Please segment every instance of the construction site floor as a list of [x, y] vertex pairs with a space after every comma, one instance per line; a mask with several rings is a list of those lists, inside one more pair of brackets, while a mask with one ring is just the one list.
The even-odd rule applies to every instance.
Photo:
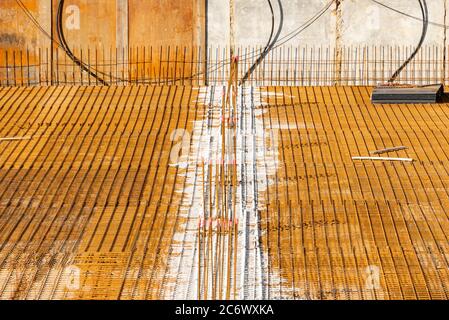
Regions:
[[[202, 266], [197, 257], [195, 236], [200, 225], [195, 199], [196, 184], [201, 184], [201, 169], [192, 183], [185, 167], [170, 163], [171, 152], [177, 143], [172, 131], [182, 129], [190, 133], [207, 118], [208, 98], [215, 88], [178, 86], [49, 87], [0, 87], [0, 299], [141, 299], [198, 298]], [[235, 280], [232, 298], [305, 299], [448, 299], [449, 292], [449, 104], [413, 105], [371, 105], [369, 87], [261, 87], [250, 92], [258, 123], [264, 128], [277, 130], [275, 171], [266, 169], [253, 183], [264, 187], [257, 188], [260, 198], [257, 208], [259, 236], [254, 240], [262, 252], [260, 290], [252, 287], [252, 281]], [[353, 161], [352, 156], [370, 156], [371, 150], [404, 145], [409, 148], [387, 156], [412, 158], [415, 162], [389, 161]], [[257, 157], [257, 167], [264, 167], [265, 158]], [[237, 269], [236, 279], [244, 279]], [[199, 166], [193, 161], [186, 166]]]

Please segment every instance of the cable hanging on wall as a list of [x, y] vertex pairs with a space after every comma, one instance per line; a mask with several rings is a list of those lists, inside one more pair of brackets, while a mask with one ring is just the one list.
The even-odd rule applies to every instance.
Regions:
[[[377, 0], [369, 0], [376, 4], [391, 11], [414, 20], [421, 22], [423, 21], [422, 16], [421, 18], [405, 12], [388, 5]], [[446, 29], [449, 29], [449, 26], [448, 26], [443, 23], [438, 23], [434, 21], [429, 20], [429, 25], [430, 25]]]
[[[272, 14], [272, 26], [269, 40], [266, 47], [261, 50], [261, 54], [257, 53], [250, 53], [240, 56], [240, 62], [248, 61], [258, 56], [258, 62], [250, 69], [252, 73], [257, 66], [261, 63], [270, 51], [281, 46], [306, 30], [328, 11], [332, 4], [336, 0], [331, 0], [311, 18], [293, 30], [282, 37], [279, 36], [282, 30], [283, 21], [283, 10], [281, 1], [278, 0], [282, 16], [277, 35], [273, 40], [274, 26], [274, 12], [272, 4], [270, 0], [269, 3]], [[21, 0], [16, 0], [16, 2], [35, 26], [56, 45], [64, 50], [73, 61], [101, 83], [108, 86], [108, 83], [98, 75], [102, 75], [110, 77], [111, 81], [132, 82], [128, 79], [123, 79], [103, 72], [81, 62], [73, 53], [70, 49], [65, 38], [62, 26], [62, 18], [64, 6], [64, 0], [59, 0], [57, 15], [57, 31], [62, 43], [50, 35], [39, 23], [22, 2]], [[186, 77], [175, 79], [172, 81], [187, 80], [205, 74], [211, 74], [226, 65], [230, 65], [230, 60], [224, 59], [217, 65], [211, 66], [205, 70]], [[142, 83], [151, 84], [159, 83], [156, 81], [149, 81], [145, 78]], [[249, 72], [246, 78], [249, 78]]]
[[426, 37], [429, 23], [428, 16], [428, 9], [427, 5], [426, 0], [418, 0], [421, 9], [422, 15], [422, 21], [423, 25], [420, 39], [418, 44], [414, 51], [412, 53], [408, 58], [394, 73], [388, 81], [390, 84], [394, 82], [402, 71], [413, 59], [419, 51], [421, 48], [423, 44]]
[[282, 0], [278, 0], [278, 3], [280, 15], [280, 19], [278, 29], [273, 40], [273, 37], [275, 21], [275, 17], [273, 7], [271, 0], [267, 0], [271, 11], [272, 18], [271, 29], [271, 33], [268, 41], [264, 49], [259, 57], [250, 68], [246, 73], [242, 79], [242, 84], [247, 80], [257, 67], [264, 59], [273, 48], [277, 42], [282, 31], [284, 18], [283, 7], [281, 1]]
[[108, 83], [94, 72], [92, 71], [90, 67], [77, 58], [71, 50], [66, 40], [63, 29], [63, 25], [62, 18], [64, 6], [64, 0], [59, 0], [57, 12], [57, 21], [56, 26], [58, 37], [60, 41], [60, 45], [69, 57], [74, 63], [80, 67], [90, 75], [99, 81], [102, 85], [108, 85]]

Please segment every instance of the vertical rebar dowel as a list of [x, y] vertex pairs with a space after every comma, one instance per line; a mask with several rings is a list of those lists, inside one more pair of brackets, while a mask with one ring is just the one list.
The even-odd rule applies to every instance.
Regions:
[[[191, 76], [189, 81], [190, 85], [198, 84], [200, 83], [198, 79], [199, 78], [194, 75], [196, 75], [194, 66], [195, 62], [195, 54], [197, 49], [196, 46], [192, 46], [190, 50], [190, 55], [189, 66], [188, 71]], [[195, 78], [197, 78], [197, 80], [195, 83]]]
[[64, 67], [62, 73], [63, 71], [64, 79], [64, 84], [66, 85], [68, 84], [67, 79], [67, 54], [65, 54], [64, 57]]
[[[97, 73], [99, 72], [98, 65], [98, 58], [99, 60], [98, 53], [98, 49], [96, 46], [95, 51], [95, 68]], [[98, 77], [95, 77], [95, 83], [98, 87], [99, 82], [98, 81]], [[104, 71], [104, 68], [102, 68], [102, 71]], [[104, 65], [104, 60], [102, 64]], [[103, 59], [104, 59], [104, 57], [103, 55]]]
[[157, 79], [158, 85], [160, 85], [161, 78], [162, 64], [162, 46], [160, 46], [159, 57], [158, 56], [159, 60], [159, 65]]
[[14, 86], [17, 86], [17, 82], [16, 67], [16, 52], [17, 51], [13, 50], [13, 80]]
[[325, 67], [324, 74], [324, 84], [326, 85], [330, 85], [328, 81], [329, 71], [329, 64], [328, 66], [329, 58], [329, 48], [326, 48], [325, 57], [325, 62], [324, 69]]
[[[88, 69], [91, 70], [91, 65], [90, 54], [91, 56], [90, 52], [90, 48], [88, 46], [87, 51], [87, 59]], [[88, 84], [90, 87], [91, 83], [91, 75], [89, 71], [88, 73]]]
[[184, 83], [185, 77], [185, 71], [186, 57], [187, 49], [184, 45], [183, 55], [183, 59], [181, 75], [181, 84], [184, 85], [185, 85], [185, 81]]
[[8, 51], [6, 48], [5, 53], [5, 73], [6, 81], [6, 85], [9, 86], [9, 74], [8, 57]]
[[142, 64], [143, 71], [142, 80], [144, 80], [140, 82], [144, 83], [147, 76], [146, 73], [146, 46], [143, 46], [143, 66]]
[[84, 62], [83, 61], [83, 50], [80, 46], [80, 60], [79, 69], [81, 86], [85, 85], [84, 84], [84, 82], [83, 71], [82, 66]]
[[25, 67], [27, 68], [27, 80], [26, 82], [29, 87], [30, 83], [30, 55], [28, 51], [28, 48], [26, 48], [26, 63]]
[[174, 66], [173, 68], [174, 70], [172, 84], [175, 85], [177, 84], [177, 79], [178, 71], [177, 73], [178, 63], [178, 46], [175, 46], [175, 51]]
[[38, 56], [38, 81], [39, 85], [41, 85], [42, 75], [41, 76], [42, 71], [41, 67], [42, 63], [41, 48], [38, 48], [37, 52]]
[[126, 67], [126, 72], [127, 76], [126, 77], [127, 81], [127, 85], [133, 83], [132, 72], [132, 66], [133, 60], [132, 49], [131, 47], [127, 47], [126, 54], [127, 52], [127, 57], [126, 61], [124, 58], [124, 64], [127, 68]]
[[[46, 81], [47, 87], [49, 84], [53, 84], [51, 80], [49, 82], [49, 73], [51, 68], [50, 67], [49, 62], [51, 63], [51, 61], [49, 61], [49, 52], [48, 48], [46, 48], [46, 75], [45, 79], [46, 77]], [[51, 78], [51, 75], [50, 76]]]
[[112, 75], [113, 60], [112, 55], [112, 46], [110, 46], [109, 49], [109, 58], [108, 60], [104, 60], [106, 59], [106, 53], [104, 48], [103, 46], [102, 52], [103, 58], [103, 62], [108, 61], [108, 70], [107, 69], [105, 64], [103, 68], [103, 69], [106, 74], [108, 72], [109, 82], [110, 83], [112, 84], [117, 83], [113, 80]]
[[133, 73], [134, 82], [133, 83], [137, 85], [139, 82], [139, 78], [140, 74], [139, 70], [141, 62], [141, 57], [139, 53], [141, 47], [137, 46], [132, 50], [136, 53], [132, 55], [136, 56], [135, 57], [134, 67], [132, 71]]
[[116, 84], [122, 84], [122, 80], [123, 78], [120, 71], [119, 70], [120, 63], [119, 60], [120, 48], [116, 46], [115, 48], [114, 57], [114, 61], [113, 65], [114, 69], [113, 73], [115, 78]]
[[20, 80], [21, 86], [24, 86], [24, 74], [23, 57], [23, 51], [21, 50], [19, 51], [20, 59]]
[[153, 63], [153, 46], [150, 46], [150, 55], [149, 62], [150, 66], [149, 73], [149, 77], [150, 83], [153, 83], [154, 81], [155, 69]]
[[316, 60], [316, 66], [317, 64], [316, 73], [316, 78], [314, 82], [314, 85], [322, 85], [322, 75], [321, 77], [322, 69], [322, 48], [321, 45], [318, 49], [318, 57]]
[[166, 48], [166, 52], [167, 58], [166, 65], [165, 82], [165, 84], [168, 84], [169, 75], [170, 61], [170, 57], [171, 47], [169, 46], [167, 47]]

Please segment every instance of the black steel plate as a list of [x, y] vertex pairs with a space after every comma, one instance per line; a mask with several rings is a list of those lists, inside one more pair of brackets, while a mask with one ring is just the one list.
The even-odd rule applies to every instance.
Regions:
[[429, 85], [431, 86], [403, 87], [393, 87], [380, 86], [375, 88], [373, 92], [371, 97], [371, 101], [376, 104], [410, 104], [431, 103], [435, 103], [441, 101], [444, 91], [443, 85]]

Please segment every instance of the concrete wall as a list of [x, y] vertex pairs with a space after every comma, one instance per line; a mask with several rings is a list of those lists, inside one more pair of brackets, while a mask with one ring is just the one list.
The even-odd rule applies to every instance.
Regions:
[[[161, 75], [160, 61], [189, 61], [188, 57], [184, 60], [182, 47], [208, 46], [212, 48], [230, 46], [232, 30], [234, 30], [234, 45], [244, 47], [265, 46], [270, 34], [272, 22], [268, 0], [65, 0], [64, 26], [67, 41], [80, 57], [79, 47], [91, 48], [90, 62], [97, 54], [93, 50], [98, 48], [98, 59], [110, 59], [114, 65], [114, 59], [122, 60], [142, 61], [142, 54], [146, 55], [145, 61], [151, 61], [150, 65], [146, 64], [142, 70], [120, 70], [135, 75], [142, 75], [142, 71]], [[299, 46], [340, 48], [361, 45], [387, 45], [414, 46], [418, 42], [422, 28], [420, 7], [417, 0], [377, 0], [405, 14], [396, 12], [370, 0], [311, 0], [281, 0], [283, 10], [282, 21], [278, 0], [271, 0], [275, 13], [274, 32], [282, 25], [281, 41], [297, 30], [330, 4], [327, 11], [317, 20], [302, 32], [286, 43], [286, 46]], [[36, 28], [14, 0], [0, 0], [0, 66], [5, 65], [4, 49], [48, 48], [52, 45], [47, 36]], [[448, 23], [449, 0], [428, 0], [430, 24], [425, 45], [447, 46], [447, 29], [443, 26]], [[57, 0], [21, 0], [42, 27], [50, 33], [56, 16]], [[80, 12], [79, 27], [68, 29], [67, 24], [72, 16], [69, 6], [76, 6]], [[147, 51], [133, 50], [130, 55], [124, 51], [119, 51], [114, 58], [114, 47], [153, 47], [149, 60]], [[200, 55], [192, 56], [192, 62], [183, 73], [190, 74], [190, 68], [207, 68], [206, 63], [198, 67], [198, 60], [205, 60], [204, 48]], [[341, 50], [336, 50], [335, 66], [337, 77], [350, 71], [339, 70], [343, 67]], [[448, 78], [446, 55], [440, 53], [437, 58], [441, 60], [443, 78]], [[57, 67], [65, 66], [66, 55], [62, 53], [52, 60]], [[169, 65], [162, 74], [177, 73]], [[31, 62], [37, 59], [31, 52]], [[172, 45], [171, 50], [167, 50], [166, 45]], [[235, 10], [230, 10], [233, 2]], [[86, 50], [82, 54], [86, 59]], [[9, 67], [12, 62], [9, 55]], [[404, 61], [400, 56], [397, 61]], [[433, 53], [428, 55], [429, 60]], [[164, 49], [159, 51], [161, 45]], [[54, 75], [55, 69], [50, 74]]]
[[[331, 5], [331, 9], [305, 31], [286, 44], [295, 46], [300, 45], [318, 46], [323, 45], [354, 45], [365, 44], [388, 45], [414, 45], [419, 39], [422, 23], [383, 7], [370, 0], [340, 0]], [[236, 45], [246, 46], [265, 45], [269, 37], [271, 26], [271, 13], [266, 0], [234, 0], [236, 6], [235, 10], [236, 30]], [[330, 0], [282, 0], [284, 15], [284, 20], [281, 38], [296, 29], [307, 21], [328, 4]], [[209, 0], [209, 8], [208, 17], [210, 21], [208, 31], [208, 41], [211, 46], [229, 44], [229, 0]], [[378, 0], [396, 9], [417, 17], [422, 17], [418, 2], [414, 0]], [[430, 20], [433, 22], [443, 24], [447, 10], [447, 0], [428, 0]], [[426, 44], [444, 45], [444, 28], [438, 26], [430, 25]], [[276, 0], [272, 0], [276, 13], [276, 29], [281, 18]]]
[[[236, 34], [235, 45], [241, 46], [265, 45], [269, 37], [271, 29], [271, 12], [266, 0], [235, 0], [235, 24]], [[209, 0], [209, 9], [208, 16], [209, 20], [208, 37], [208, 41], [211, 46], [229, 44], [229, 0]], [[321, 8], [326, 1], [320, 0], [305, 1], [303, 0], [283, 0], [282, 4], [284, 16], [281, 37], [289, 33], [305, 21]], [[304, 33], [301, 38], [315, 44], [329, 45], [333, 43], [334, 35], [334, 21], [331, 14], [324, 17], [315, 25]], [[275, 13], [275, 32], [279, 26], [280, 12], [277, 0], [272, 0]], [[298, 43], [298, 40], [290, 42], [293, 44]]]
[[[34, 46], [38, 45], [38, 31], [33, 25], [29, 23], [25, 15], [21, 14], [21, 11], [14, 0], [2, 0], [0, 4], [0, 47], [21, 48], [28, 46]], [[39, 15], [40, 10], [39, 4], [34, 0], [25, 0], [24, 3], [34, 15]], [[50, 20], [48, 20], [48, 25], [50, 24]]]
[[[68, 6], [74, 5], [78, 7], [80, 11], [80, 24], [79, 28], [70, 29], [65, 26], [65, 35], [69, 44], [75, 47], [82, 46], [98, 47], [100, 49], [114, 47], [116, 46], [117, 13], [116, 6], [110, 4], [114, 2], [110, 0], [71, 0], [65, 2], [65, 9], [64, 18], [67, 20], [71, 14]], [[54, 11], [56, 13], [58, 1], [53, 1]]]
[[[204, 45], [205, 25], [204, 27], [205, 13], [204, 0], [65, 0], [64, 24], [65, 32], [68, 43], [75, 48], [80, 46], [105, 48], [126, 46], [128, 45], [137, 46], [181, 45], [185, 46]], [[18, 5], [15, 0], [0, 0], [0, 48], [21, 49], [28, 47], [47, 47], [51, 44], [49, 38], [36, 28]], [[50, 34], [51, 30], [51, 16], [54, 21], [58, 4], [58, 0], [21, 0], [42, 27]], [[71, 6], [79, 7], [80, 27], [67, 28], [66, 21], [72, 16]], [[56, 33], [52, 34], [56, 39]]]
[[[210, 47], [229, 45], [230, 0], [207, 0], [207, 31], [205, 25], [205, 0], [66, 0], [66, 6], [75, 5], [80, 8], [81, 25], [79, 30], [66, 30], [68, 40], [74, 46], [120, 46], [128, 44], [133, 45], [204, 45], [206, 38]], [[370, 0], [338, 0], [321, 18], [299, 35], [286, 44], [291, 45], [352, 45], [365, 44], [388, 45], [412, 45], [416, 43], [421, 29], [421, 22], [392, 11], [377, 4]], [[235, 44], [242, 46], [266, 45], [271, 29], [271, 14], [266, 0], [235, 0]], [[32, 25], [14, 0], [0, 0], [0, 47], [20, 48], [49, 45], [48, 39]], [[284, 14], [281, 38], [285, 36], [303, 24], [327, 4], [330, 0], [281, 0]], [[51, 0], [22, 0], [43, 27], [50, 32]], [[428, 0], [430, 21], [444, 25], [449, 0]], [[420, 17], [418, 2], [414, 0], [378, 0], [390, 6], [413, 16]], [[431, 25], [426, 44], [445, 45], [445, 31], [443, 27]], [[279, 25], [280, 15], [277, 0], [271, 0], [275, 10], [275, 31]], [[53, 0], [54, 16], [56, 11], [57, 1]]]
[[[206, 16], [205, 0], [65, 0], [63, 19], [63, 27], [67, 42], [76, 56], [86, 62], [103, 61], [112, 65], [116, 61], [142, 62], [146, 51], [146, 62], [151, 56], [152, 65], [146, 64], [145, 68], [159, 73], [160, 60], [183, 60], [182, 47], [206, 46], [206, 30], [205, 26]], [[56, 16], [59, 0], [22, 0], [23, 4], [45, 32], [40, 31], [15, 0], [0, 0], [0, 66], [21, 66], [21, 61], [17, 51], [13, 57], [12, 50], [21, 51], [26, 55], [26, 50], [30, 49], [29, 59], [31, 63], [51, 61], [47, 64], [55, 67], [47, 72], [54, 77], [66, 77], [70, 80], [75, 78], [75, 72], [68, 57], [62, 49], [53, 54], [46, 51], [52, 47], [51, 36], [56, 40], [52, 48], [57, 48], [59, 40], [56, 31]], [[138, 70], [128, 69], [123, 64], [121, 72], [140, 74]], [[112, 72], [109, 66], [96, 66], [100, 72]], [[190, 66], [182, 71], [189, 75]], [[129, 46], [133, 47], [132, 51], [121, 49]], [[164, 47], [161, 58], [159, 48], [160, 46]], [[172, 50], [165, 50], [168, 45], [172, 46]], [[38, 54], [38, 48], [42, 48], [41, 55]], [[144, 45], [147, 50], [142, 51]], [[7, 72], [3, 68], [0, 72]]]
[[[16, 2], [13, 0], [1, 0], [0, 7], [0, 48], [21, 49], [31, 48], [42, 45], [47, 46], [48, 44], [42, 42], [38, 32], [34, 25], [30, 24], [26, 17], [17, 6]], [[36, 0], [25, 0], [24, 3], [34, 15], [38, 16], [44, 8]], [[4, 54], [0, 54], [0, 65], [5, 65], [6, 56]], [[48, 16], [46, 27], [50, 28], [51, 19]], [[9, 62], [12, 57], [8, 57]], [[47, 10], [50, 11], [48, 6]]]
[[[342, 20], [342, 42], [346, 44], [362, 44], [411, 45], [416, 44], [421, 33], [422, 24], [421, 22], [397, 13], [379, 5], [369, 0], [347, 0], [342, 2], [342, 9], [343, 15]], [[421, 18], [421, 11], [417, 0], [380, 0], [380, 2], [387, 4], [391, 7], [416, 17]], [[429, 20], [436, 23], [441, 24], [445, 24], [445, 13], [447, 12], [445, 4], [446, 0], [427, 0], [429, 11]], [[444, 45], [444, 28], [430, 24], [426, 40], [426, 44], [433, 45]]]
[[196, 0], [185, 0], [181, 1], [165, 0], [154, 1], [142, 0], [129, 0], [129, 6], [130, 10], [129, 15], [129, 43], [134, 46], [141, 45], [151, 45], [155, 46], [166, 45], [200, 45], [201, 41], [198, 36], [196, 27], [198, 16]]

